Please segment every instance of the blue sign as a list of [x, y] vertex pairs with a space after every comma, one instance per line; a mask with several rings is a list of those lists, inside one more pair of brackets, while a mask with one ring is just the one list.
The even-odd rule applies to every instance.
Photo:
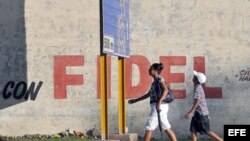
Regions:
[[103, 14], [102, 13], [103, 21], [103, 53], [110, 54], [122, 57], [124, 57], [128, 58], [130, 55], [130, 43], [129, 22], [129, 0], [102, 0], [102, 4]]

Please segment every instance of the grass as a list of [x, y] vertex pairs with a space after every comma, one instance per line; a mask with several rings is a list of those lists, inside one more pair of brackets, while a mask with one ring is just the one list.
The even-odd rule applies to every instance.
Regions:
[[[10, 139], [7, 141], [94, 141], [94, 139], [83, 139], [79, 137], [66, 137], [64, 138], [57, 138], [41, 139], [26, 139], [22, 138]], [[170, 141], [167, 137], [166, 138], [158, 139], [151, 139], [151, 141]], [[191, 139], [178, 139], [178, 141], [191, 141]], [[213, 141], [210, 139], [199, 139], [199, 141]], [[143, 141], [143, 138], [141, 137], [139, 137], [138, 141]], [[6, 140], [2, 140], [0, 141], [4, 141]]]
[[67, 137], [65, 138], [51, 138], [44, 140], [46, 139], [41, 140], [43, 139], [19, 139], [21, 138], [17, 139], [11, 139], [7, 141], [93, 141], [90, 139], [84, 139], [77, 137]]
[[[71, 138], [51, 138], [46, 140], [30, 139], [22, 139], [20, 140], [21, 139], [15, 140], [8, 140], [11, 141], [94, 141], [91, 139], [84, 139], [73, 137], [69, 137]], [[170, 141], [170, 140], [165, 138], [163, 139], [151, 139], [151, 141]], [[178, 139], [178, 141], [191, 141], [191, 139]], [[201, 139], [198, 141], [211, 141], [213, 140], [207, 139]], [[139, 139], [138, 141], [143, 141], [143, 139]]]
[[[42, 140], [31, 139], [17, 140], [8, 140], [11, 141], [94, 141], [90, 139], [73, 138], [50, 138], [52, 139]], [[150, 141], [171, 141], [168, 139], [160, 139], [162, 140], [158, 139], [153, 139]], [[191, 139], [178, 139], [178, 141], [191, 141]], [[199, 141], [212, 141], [208, 139], [209, 140], [200, 139]], [[139, 139], [138, 141], [143, 141], [143, 139]]]
[[62, 139], [58, 139], [54, 138], [55, 139], [52, 138], [47, 140], [48, 141], [90, 141], [90, 139], [87, 139], [75, 138]]
[[[23, 139], [11, 140], [7, 140], [10, 141], [94, 141], [91, 139], [84, 139], [77, 137], [69, 137], [65, 138], [51, 138], [46, 140], [32, 139]], [[169, 139], [165, 138], [163, 139], [151, 139], [151, 141], [170, 141]], [[178, 141], [191, 141], [191, 139], [178, 139]], [[207, 139], [201, 139], [198, 141], [211, 141], [213, 140]], [[141, 139], [140, 137], [138, 141], [143, 141], [142, 137]]]
[[[171, 141], [167, 138], [157, 139], [152, 138], [154, 139], [151, 139], [151, 141]], [[178, 141], [191, 141], [191, 139], [178, 139]], [[200, 141], [213, 141], [210, 139], [197, 139]], [[143, 138], [141, 137], [140, 136], [138, 141], [143, 141]]]
[[58, 138], [51, 138], [46, 141], [90, 141], [90, 139], [85, 139], [73, 137], [69, 137], [71, 138], [64, 138], [66, 139]]
[[[171, 141], [168, 139], [151, 139], [151, 141]], [[190, 139], [178, 139], [178, 141], [193, 141]], [[199, 141], [211, 141], [213, 140], [207, 139], [199, 139]], [[143, 141], [143, 139], [139, 139], [138, 141]]]
[[[92, 140], [82, 139], [71, 139], [67, 140], [59, 139], [52, 139], [50, 140], [46, 140], [49, 141], [90, 141]], [[159, 140], [155, 139], [150, 140], [153, 141], [171, 141], [167, 139], [165, 139]], [[178, 139], [178, 141], [191, 141], [191, 139], [187, 140], [189, 139]], [[201, 139], [198, 141], [213, 141], [208, 139], [209, 140], [207, 140]], [[137, 140], [139, 141], [143, 141], [142, 138], [141, 140]]]

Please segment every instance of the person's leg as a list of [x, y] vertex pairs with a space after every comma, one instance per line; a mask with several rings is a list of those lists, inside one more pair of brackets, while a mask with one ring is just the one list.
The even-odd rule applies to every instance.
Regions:
[[171, 128], [167, 129], [165, 131], [166, 135], [167, 134], [171, 141], [177, 141], [176, 135], [175, 134]]
[[192, 138], [192, 141], [197, 141], [197, 136], [196, 132], [192, 132], [191, 134]]
[[144, 141], [150, 141], [151, 140], [152, 132], [153, 131], [147, 130], [144, 137]]
[[156, 108], [155, 104], [151, 104], [151, 111], [149, 115], [148, 120], [147, 120], [145, 128], [146, 130], [144, 138], [144, 141], [150, 141], [152, 135], [152, 131], [153, 131], [157, 128], [158, 124], [158, 119], [157, 115]]
[[210, 131], [206, 134], [217, 141], [222, 141], [224, 140], [215, 133], [216, 132]]
[[168, 136], [169, 137], [171, 141], [177, 141], [176, 136], [174, 132], [171, 128], [171, 126], [168, 120], [168, 117], [167, 117], [169, 105], [167, 104], [161, 104], [160, 108], [161, 108], [160, 116], [161, 118], [161, 124], [162, 128]]
[[210, 130], [210, 121], [209, 116], [203, 116], [202, 119], [202, 127], [206, 134], [217, 141], [222, 141], [224, 140], [220, 137], [214, 132]]

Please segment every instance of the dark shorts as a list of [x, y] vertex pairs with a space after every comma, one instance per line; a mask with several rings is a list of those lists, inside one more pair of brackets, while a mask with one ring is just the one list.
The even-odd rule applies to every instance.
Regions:
[[199, 132], [202, 136], [202, 134], [206, 134], [210, 131], [210, 127], [208, 115], [204, 116], [200, 114], [200, 113], [196, 111], [194, 114], [194, 116], [192, 118], [190, 127], [190, 131], [193, 132]]

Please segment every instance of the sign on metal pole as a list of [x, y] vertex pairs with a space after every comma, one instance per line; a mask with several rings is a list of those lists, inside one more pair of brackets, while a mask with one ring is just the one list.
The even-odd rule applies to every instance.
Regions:
[[102, 3], [102, 7], [103, 27], [103, 46], [102, 44], [103, 50], [102, 48], [103, 53], [108, 54], [115, 55], [120, 57], [124, 57], [128, 58], [130, 55], [130, 43], [129, 22], [129, 0], [103, 0]]
[[[101, 11], [100, 9], [101, 15], [101, 53], [104, 54], [104, 61], [108, 54], [118, 56], [118, 84], [119, 90], [118, 94], [119, 116], [119, 133], [124, 135], [126, 126], [125, 115], [125, 72], [125, 62], [125, 58], [129, 58], [130, 54], [130, 44], [129, 21], [129, 0], [100, 0], [101, 4]], [[108, 113], [107, 108], [108, 110], [107, 95], [107, 85], [106, 81], [107, 77], [102, 77], [103, 81], [102, 81], [105, 87], [102, 92], [101, 102], [102, 104], [101, 108], [102, 114], [101, 112], [102, 118], [101, 117], [102, 128], [102, 139], [108, 139]], [[105, 63], [100, 67], [104, 67]], [[105, 69], [107, 73], [107, 66]], [[103, 76], [107, 75], [105, 72]]]

